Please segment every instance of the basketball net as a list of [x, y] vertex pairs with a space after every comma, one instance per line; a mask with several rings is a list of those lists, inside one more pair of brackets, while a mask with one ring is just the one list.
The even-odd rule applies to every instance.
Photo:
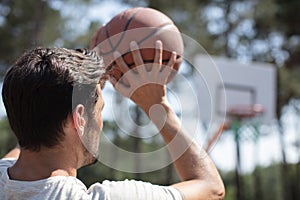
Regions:
[[229, 129], [233, 130], [234, 132], [234, 138], [236, 141], [241, 139], [241, 132], [243, 131], [242, 128], [247, 129], [245, 128], [250, 128], [253, 135], [249, 136], [255, 140], [253, 141], [257, 141], [259, 134], [260, 117], [265, 111], [263, 106], [259, 104], [256, 104], [252, 105], [239, 105], [231, 106], [228, 111], [227, 114], [225, 122], [221, 123], [218, 128], [213, 135], [209, 140], [207, 143], [206, 148], [207, 153], [216, 142], [223, 132]]

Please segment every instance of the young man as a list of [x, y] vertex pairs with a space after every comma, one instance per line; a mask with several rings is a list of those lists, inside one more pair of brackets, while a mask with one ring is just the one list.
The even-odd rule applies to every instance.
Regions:
[[104, 104], [101, 92], [105, 79], [105, 74], [102, 61], [95, 53], [87, 50], [78, 51], [59, 48], [38, 48], [24, 54], [9, 70], [4, 80], [2, 96], [10, 124], [19, 141], [20, 149], [14, 149], [0, 161], [0, 199], [144, 199], [224, 199], [224, 187], [221, 179], [214, 165], [208, 156], [200, 146], [183, 132], [179, 120], [167, 101], [165, 83], [175, 61], [177, 53], [173, 53], [167, 66], [162, 66], [162, 43], [157, 40], [156, 47], [155, 60], [150, 71], [147, 71], [135, 41], [130, 44], [137, 70], [130, 70], [120, 55], [116, 51], [115, 58], [117, 63], [124, 74], [124, 82], [110, 79], [116, 90], [133, 101], [142, 108], [159, 130], [167, 145], [174, 162], [177, 172], [182, 181], [171, 186], [160, 186], [140, 181], [128, 180], [116, 182], [106, 181], [93, 184], [90, 188], [86, 188], [81, 181], [76, 178], [77, 168], [96, 162], [102, 125], [102, 119], [101, 112]]

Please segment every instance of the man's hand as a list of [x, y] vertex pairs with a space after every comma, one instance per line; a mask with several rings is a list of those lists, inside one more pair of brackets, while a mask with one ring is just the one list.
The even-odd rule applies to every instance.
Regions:
[[114, 86], [116, 90], [126, 97], [130, 98], [133, 101], [138, 105], [148, 114], [151, 107], [154, 105], [159, 104], [157, 105], [167, 104], [166, 91], [166, 87], [165, 85], [173, 69], [174, 64], [176, 60], [176, 52], [172, 52], [171, 56], [167, 65], [163, 67], [162, 60], [162, 54], [163, 50], [161, 41], [156, 41], [156, 47], [155, 54], [154, 63], [148, 64], [144, 64], [140, 51], [139, 51], [137, 43], [133, 41], [130, 45], [130, 48], [132, 53], [136, 68], [130, 69], [125, 62], [119, 52], [115, 52], [114, 55], [115, 59], [120, 69], [124, 74], [118, 83], [114, 78], [110, 79]]

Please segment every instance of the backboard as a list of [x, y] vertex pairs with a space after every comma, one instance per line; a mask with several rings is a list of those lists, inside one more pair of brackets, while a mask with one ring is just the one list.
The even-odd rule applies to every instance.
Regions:
[[196, 70], [193, 77], [194, 87], [198, 97], [201, 120], [207, 123], [221, 121], [225, 119], [228, 109], [238, 105], [248, 105], [261, 104], [264, 108], [265, 112], [262, 119], [264, 123], [268, 123], [275, 119], [276, 97], [276, 69], [274, 65], [263, 63], [242, 63], [236, 60], [220, 57], [213, 57], [206, 55], [197, 55], [193, 63], [193, 66]]

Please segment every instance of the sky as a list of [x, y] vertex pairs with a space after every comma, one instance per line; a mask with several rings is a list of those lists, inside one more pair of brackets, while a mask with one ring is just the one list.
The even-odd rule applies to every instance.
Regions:
[[[266, 166], [281, 160], [281, 156], [279, 134], [276, 128], [276, 124], [271, 124], [265, 125], [261, 128], [263, 135], [259, 141], [255, 144], [252, 140], [243, 140], [241, 149], [242, 169], [243, 172], [251, 172], [254, 168], [256, 164]], [[99, 20], [100, 22], [107, 23], [112, 16], [130, 7], [125, 4], [121, 4], [116, 1], [103, 1], [103, 2], [95, 4], [93, 6], [81, 8], [81, 10], [85, 10], [85, 12], [74, 12], [74, 9], [78, 9], [76, 6], [71, 4], [69, 7], [64, 6], [64, 15], [71, 16], [75, 20], [69, 22], [69, 26], [75, 26], [78, 34], [84, 33], [87, 29], [90, 20]], [[232, 131], [226, 131], [219, 139], [219, 140], [212, 148], [209, 153], [219, 169], [227, 171], [234, 169], [235, 165], [235, 145]], [[288, 111], [284, 117], [286, 126], [286, 136], [285, 141], [288, 147], [287, 150], [287, 158], [289, 162], [298, 162], [299, 157], [295, 148], [291, 143], [297, 139], [297, 130], [299, 127], [293, 111]], [[112, 104], [106, 104], [103, 111], [104, 119], [112, 119], [111, 112], [112, 108]], [[104, 92], [104, 99], [110, 100], [114, 94], [112, 86], [109, 83]], [[61, 9], [64, 5], [59, 1], [54, 1], [53, 6], [54, 8]], [[1, 98], [0, 105], [0, 117], [5, 116], [5, 111]], [[211, 12], [216, 12], [215, 15], [217, 17], [221, 15], [217, 9], [212, 9]], [[201, 134], [205, 134], [205, 129], [202, 127], [199, 132], [201, 138]], [[176, 106], [176, 97], [174, 97], [172, 101], [174, 100], [173, 106]], [[212, 26], [212, 30], [217, 28]], [[183, 66], [181, 70], [185, 70]], [[2, 90], [2, 83], [0, 86]]]

